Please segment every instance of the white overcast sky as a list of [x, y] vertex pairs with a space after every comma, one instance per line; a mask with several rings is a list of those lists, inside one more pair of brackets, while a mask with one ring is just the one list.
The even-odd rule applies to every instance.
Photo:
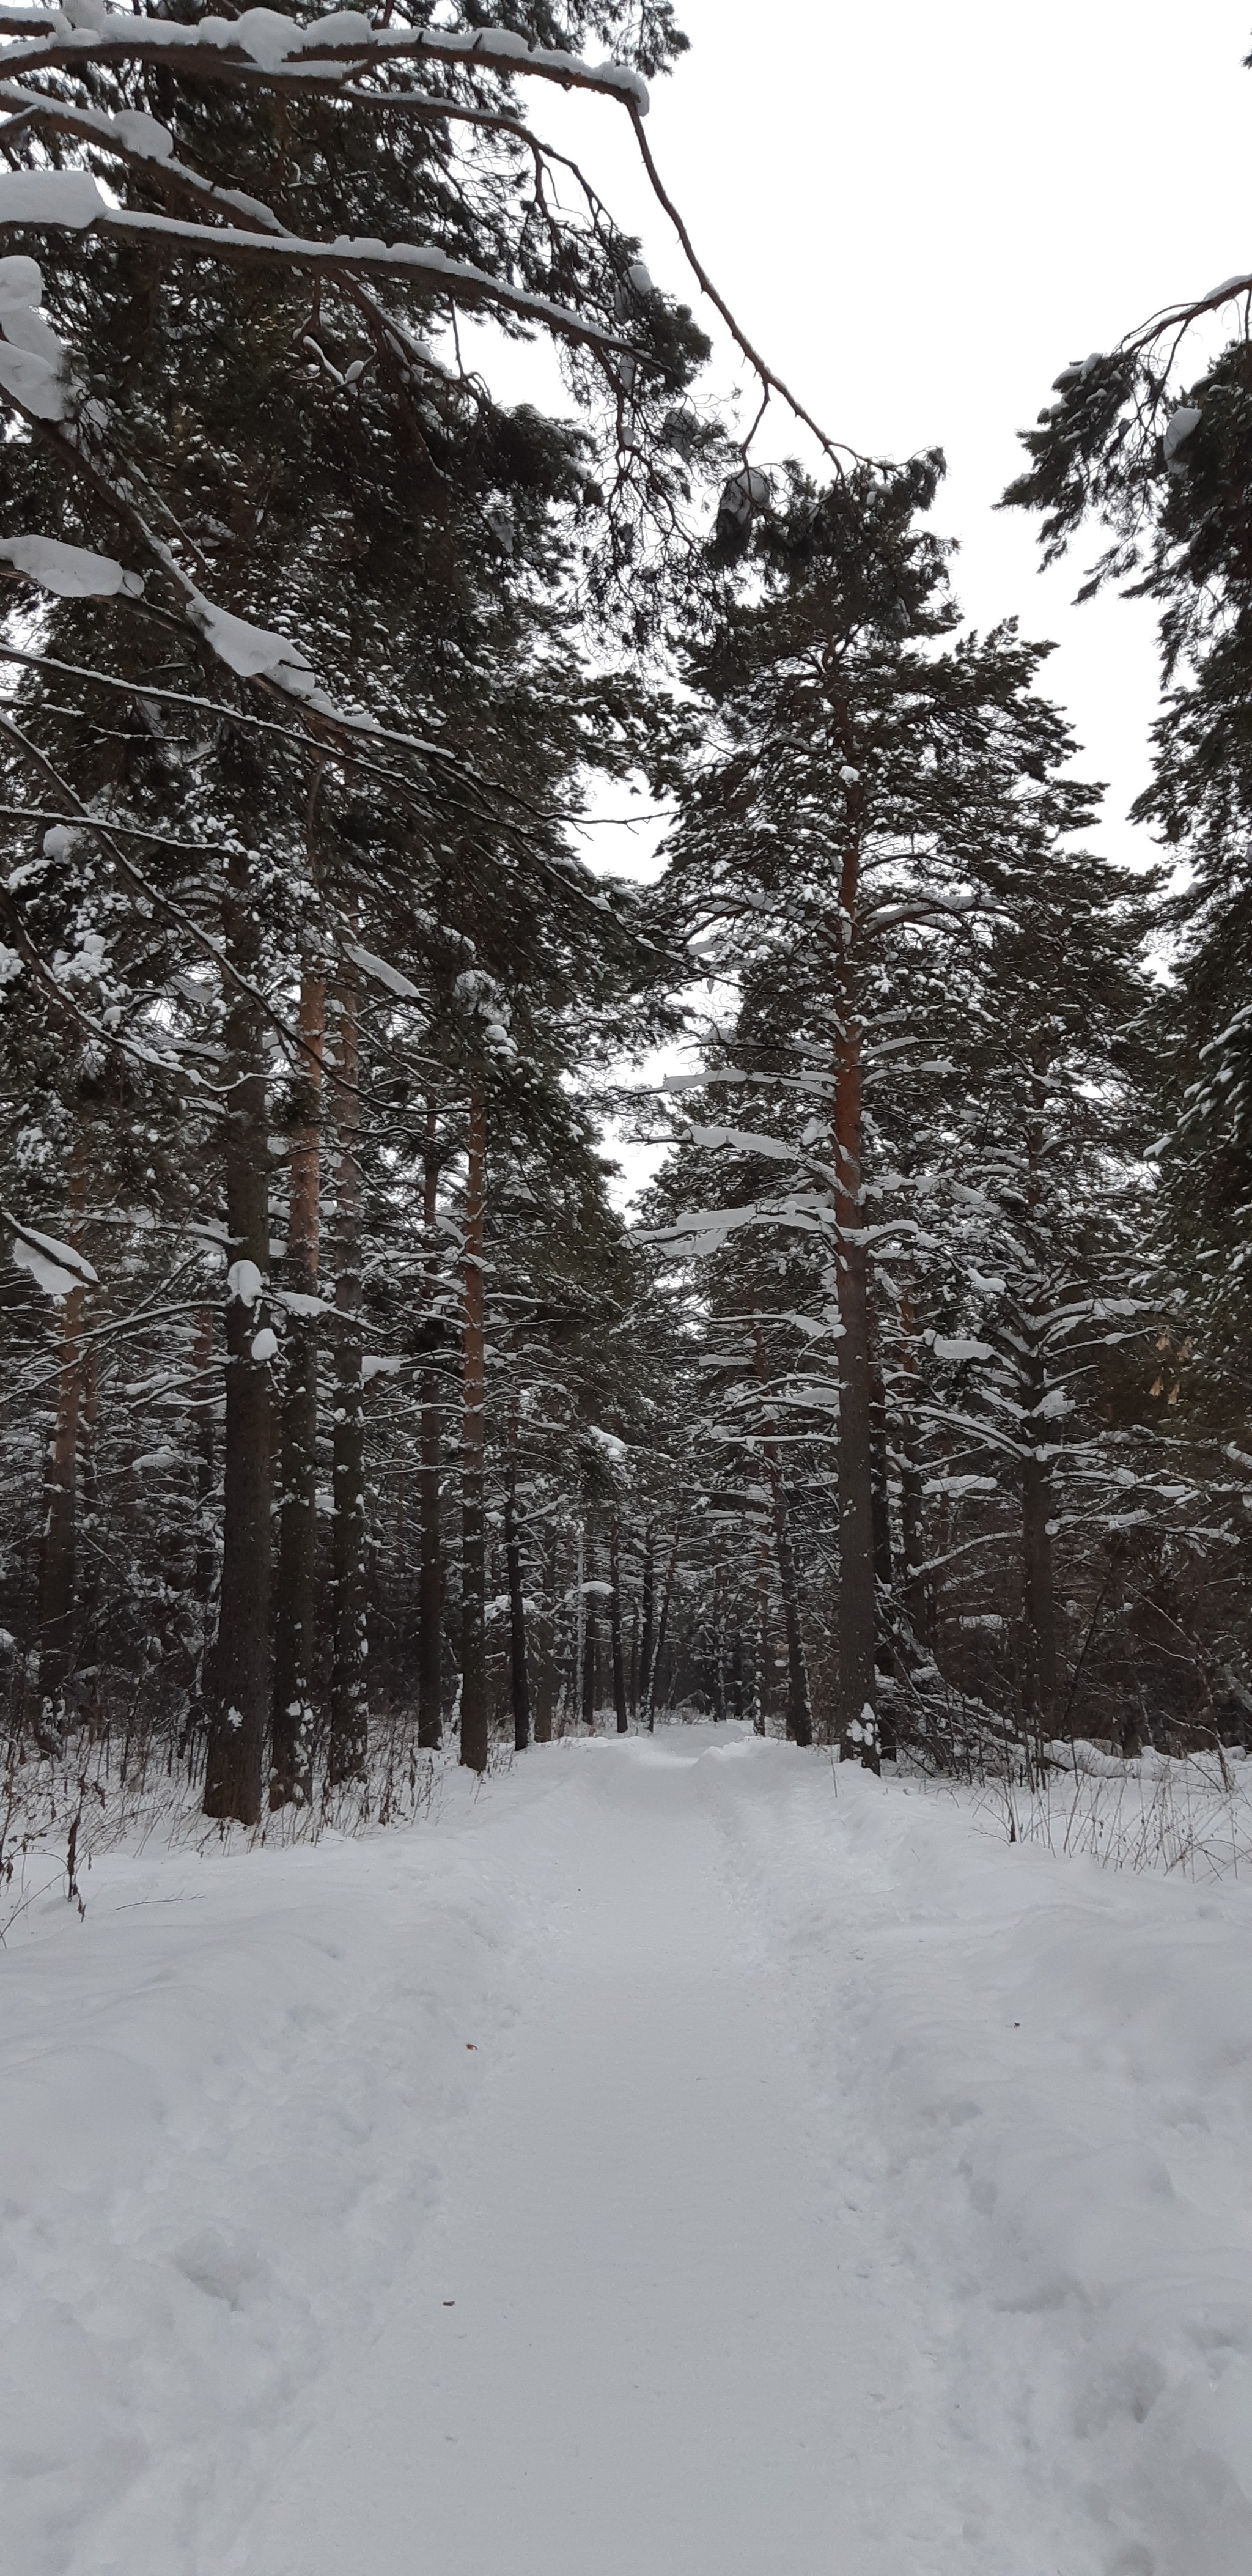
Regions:
[[[1157, 675], [1150, 612], [1111, 598], [1078, 610], [1070, 604], [1091, 545], [1059, 571], [1040, 577], [1033, 522], [993, 507], [1019, 460], [1014, 431], [1034, 420], [1064, 362], [1111, 343], [1154, 310], [1252, 264], [1249, 145], [1252, 134], [1252, 7], [1243, 0], [1057, 0], [1031, 8], [1004, 0], [679, 0], [678, 15], [693, 43], [674, 77], [654, 85], [649, 138], [706, 263], [749, 334], [832, 433], [863, 449], [900, 456], [936, 443], [949, 458], [934, 523], [961, 541], [953, 576], [967, 614], [981, 626], [1015, 612], [1026, 632], [1058, 643], [1044, 683], [1068, 708], [1085, 748], [1084, 774], [1109, 780], [1104, 845], [1127, 856], [1136, 845], [1122, 818], [1144, 775]], [[680, 251], [638, 173], [628, 123], [606, 103], [531, 92], [535, 121], [556, 140], [572, 142], [621, 220], [639, 233], [656, 282], [694, 301]], [[772, 411], [758, 448], [764, 458], [797, 449], [786, 419]], [[714, 381], [729, 381], [729, 354], [720, 350]]]

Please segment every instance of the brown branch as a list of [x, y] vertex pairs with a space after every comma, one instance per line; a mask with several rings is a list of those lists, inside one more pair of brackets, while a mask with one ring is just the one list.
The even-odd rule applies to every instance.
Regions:
[[799, 422], [807, 427], [838, 474], [843, 475], [842, 456], [858, 457], [859, 451], [829, 437], [780, 376], [768, 365], [742, 328], [699, 257], [684, 218], [665, 187], [647, 138], [641, 113], [633, 105], [628, 108], [646, 173], [656, 198], [671, 221], [695, 277], [765, 389], [779, 396]]
[[1252, 272], [1235, 275], [1204, 296], [1189, 303], [1164, 308], [1118, 344], [1119, 350], [1131, 355], [1149, 347], [1168, 330], [1175, 329], [1180, 336], [1198, 319], [1242, 295], [1252, 294]]

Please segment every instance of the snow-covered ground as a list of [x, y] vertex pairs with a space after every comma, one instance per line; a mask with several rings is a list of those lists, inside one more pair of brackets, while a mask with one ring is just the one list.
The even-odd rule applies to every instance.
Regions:
[[0, 2531], [12, 2576], [745, 2576], [1248, 2576], [1252, 2555], [1252, 1886], [1124, 1874], [999, 1837], [975, 1801], [888, 1783], [722, 1728], [538, 1750], [478, 1794], [453, 1775], [439, 1810], [401, 1833], [277, 1850], [104, 1854], [85, 1882], [85, 1920], [52, 1889], [12, 1923], [0, 1962]]

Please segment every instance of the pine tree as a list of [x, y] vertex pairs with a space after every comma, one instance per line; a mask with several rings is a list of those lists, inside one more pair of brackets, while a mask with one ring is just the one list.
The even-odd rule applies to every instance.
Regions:
[[[1067, 745], [1057, 718], [1030, 695], [1040, 655], [1008, 629], [947, 644], [958, 615], [947, 588], [942, 544], [914, 523], [933, 500], [939, 468], [936, 460], [889, 475], [862, 469], [822, 492], [793, 472], [777, 508], [763, 508], [739, 561], [752, 564], [754, 588], [731, 587], [712, 631], [689, 651], [690, 678], [707, 694], [715, 725], [709, 750], [694, 763], [672, 848], [671, 900], [707, 954], [738, 979], [743, 997], [733, 1048], [744, 1069], [769, 1067], [785, 1096], [809, 1100], [813, 1114], [804, 1132], [777, 1141], [811, 1186], [773, 1211], [785, 1224], [824, 1227], [828, 1267], [822, 1325], [839, 1372], [839, 1638], [835, 1730], [845, 1750], [876, 1761], [882, 1639], [878, 1584], [887, 1567], [883, 1417], [873, 1309], [873, 1269], [916, 1225], [911, 1213], [873, 1224], [868, 1200], [884, 1186], [869, 1164], [867, 1049], [907, 1047], [922, 1028], [910, 990], [934, 946], [1000, 904], [1002, 836], [1012, 833], [1019, 866], [1038, 860], [1049, 832], [1085, 813], [1084, 792], [1061, 788], [1053, 773]], [[725, 1142], [752, 1151], [752, 1138], [730, 1133]]]
[[[23, 425], [13, 450], [18, 504], [41, 533], [8, 553], [16, 579], [55, 599], [39, 647], [74, 665], [72, 714], [37, 653], [29, 686], [36, 739], [9, 735], [21, 810], [49, 786], [46, 745], [67, 755], [52, 785], [70, 817], [104, 798], [127, 887], [211, 961], [229, 1061], [221, 1172], [235, 1290], [227, 1299], [226, 1525], [217, 1650], [208, 1667], [211, 1812], [254, 1814], [265, 1723], [268, 1466], [275, 1326], [294, 1326], [279, 1508], [279, 1698], [272, 1796], [308, 1789], [313, 1368], [307, 1275], [271, 1307], [268, 1122], [276, 1088], [305, 1083], [318, 1042], [295, 1003], [310, 937], [334, 972], [361, 892], [351, 835], [377, 836], [407, 884], [406, 948], [421, 931], [409, 860], [416, 832], [434, 865], [467, 821], [490, 841], [518, 818], [517, 792], [490, 770], [492, 725], [479, 645], [485, 591], [532, 616], [569, 561], [569, 534], [547, 528], [584, 512], [588, 581], [604, 587], [637, 554], [640, 524], [669, 524], [705, 435], [673, 402], [704, 346], [688, 317], [653, 293], [631, 244], [598, 211], [536, 220], [534, 143], [516, 112], [515, 83], [552, 67], [484, 34], [418, 24], [366, 35], [331, 26], [320, 89], [292, 66], [319, 38], [295, 22], [288, 52], [188, 46], [178, 12], [13, 49], [20, 126], [42, 176], [33, 197], [21, 171], [0, 183], [0, 223], [39, 240], [43, 274], [22, 249], [6, 263], [2, 384]], [[587, 442], [522, 413], [507, 417], [421, 337], [436, 275], [438, 310], [460, 300], [565, 338], [615, 465], [608, 489], [588, 504]], [[361, 1701], [363, 1510], [337, 1513], [338, 1594], [357, 1645], [349, 1679], [345, 1628], [336, 1657], [338, 1706]], [[610, 6], [557, 16], [542, 6], [517, 13], [535, 44], [621, 33], [622, 13]], [[416, 224], [435, 247], [388, 256], [381, 279], [317, 242], [328, 219], [341, 239], [403, 241]], [[683, 43], [661, 4], [629, 16], [639, 69], [661, 69]], [[438, 738], [477, 666], [483, 693], [459, 756]], [[305, 1207], [287, 1263], [299, 1269], [314, 1147], [299, 1113], [289, 1125]], [[639, 103], [637, 70], [561, 71], [616, 102]], [[356, 1411], [344, 1323], [339, 1487], [355, 1484], [345, 1419]], [[95, 198], [91, 163], [109, 168], [126, 204]], [[187, 294], [169, 288], [188, 249], [203, 261]], [[319, 869], [311, 870], [305, 822], [318, 798]], [[377, 60], [404, 94], [362, 88]], [[417, 93], [394, 66], [420, 63]], [[86, 236], [73, 209], [100, 207]], [[24, 70], [51, 86], [19, 92]], [[267, 1020], [261, 987], [282, 997]]]

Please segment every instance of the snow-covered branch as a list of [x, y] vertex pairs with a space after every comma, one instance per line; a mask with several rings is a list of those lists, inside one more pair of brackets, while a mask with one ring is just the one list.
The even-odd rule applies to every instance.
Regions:
[[1003, 921], [1012, 920], [1003, 907], [975, 894], [946, 896], [936, 893], [873, 907], [863, 914], [858, 925], [858, 933], [861, 937], [880, 933], [903, 924], [948, 920], [960, 920], [975, 916]]
[[346, 236], [328, 242], [270, 230], [247, 231], [223, 224], [203, 225], [152, 212], [112, 205], [87, 171], [21, 170], [0, 176], [0, 229], [100, 230], [120, 239], [163, 246], [172, 254], [243, 264], [275, 262], [315, 275], [391, 277], [430, 290], [472, 310], [492, 305], [538, 325], [570, 343], [639, 362], [639, 353], [625, 340], [570, 307], [532, 293], [433, 246]]
[[71, 12], [10, 7], [0, 10], [0, 34], [19, 39], [5, 57], [9, 67], [26, 72], [59, 67], [79, 74], [90, 67], [130, 62], [158, 64], [200, 80], [334, 88], [345, 79], [407, 61], [425, 61], [504, 77], [527, 76], [617, 99], [642, 119], [649, 106], [646, 81], [629, 66], [608, 62], [595, 66], [565, 50], [534, 47], [513, 30], [489, 27], [468, 32], [376, 25], [359, 13], [340, 10], [305, 24], [266, 8], [251, 9], [232, 21], [210, 14], [188, 25], [112, 11], [99, 0], [79, 0]]

